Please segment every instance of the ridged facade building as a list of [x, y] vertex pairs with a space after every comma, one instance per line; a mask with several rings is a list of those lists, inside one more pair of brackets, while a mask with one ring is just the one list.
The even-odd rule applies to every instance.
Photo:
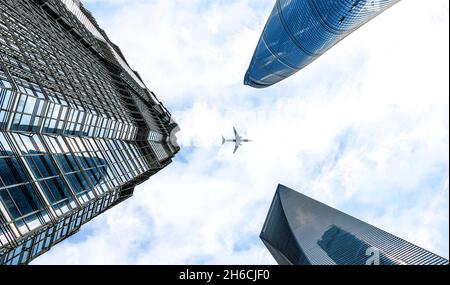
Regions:
[[449, 265], [448, 260], [391, 234], [297, 192], [279, 184], [260, 236], [263, 242], [275, 259], [280, 265]]
[[170, 113], [141, 80], [140, 76], [130, 68], [118, 47], [111, 42], [92, 16], [78, 0], [0, 0], [0, 255], [0, 264], [25, 264], [47, 251], [55, 244], [77, 232], [82, 225], [112, 207], [132, 196], [135, 186], [143, 182], [169, 164], [179, 149], [174, 135], [178, 128]]

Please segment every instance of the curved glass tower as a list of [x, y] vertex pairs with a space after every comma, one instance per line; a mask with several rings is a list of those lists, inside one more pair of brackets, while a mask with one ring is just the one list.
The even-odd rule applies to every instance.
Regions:
[[260, 236], [260, 237], [275, 259], [281, 265], [448, 265], [448, 260], [373, 226], [279, 184]]
[[179, 150], [173, 135], [179, 128], [164, 106], [145, 85], [138, 74], [129, 67], [119, 48], [111, 42], [92, 16], [78, 0], [0, 0], [0, 264], [26, 264], [47, 251], [54, 245], [76, 233], [82, 225], [126, 199], [132, 196], [135, 187], [168, 165]]
[[285, 79], [305, 67], [345, 37], [388, 8], [401, 0], [278, 0], [267, 22], [257, 46], [244, 80], [244, 84], [258, 88], [265, 88]]

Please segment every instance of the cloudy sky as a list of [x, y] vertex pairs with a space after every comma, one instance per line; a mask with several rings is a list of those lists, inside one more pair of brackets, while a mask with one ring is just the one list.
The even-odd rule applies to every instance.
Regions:
[[[136, 189], [135, 196], [84, 226], [78, 234], [56, 246], [32, 264], [275, 264], [258, 237], [278, 183], [284, 184], [447, 258], [449, 254], [449, 7], [448, 0], [412, 0], [402, 1], [350, 36], [305, 69], [277, 85], [262, 91], [243, 86], [242, 81], [258, 39], [275, 0], [84, 0], [85, 4], [115, 43], [119, 45], [131, 66], [138, 71], [147, 85], [170, 110], [182, 129], [178, 136], [182, 150], [171, 165]], [[221, 146], [221, 134], [231, 137], [233, 124], [244, 135], [255, 140], [232, 155], [233, 145]]]

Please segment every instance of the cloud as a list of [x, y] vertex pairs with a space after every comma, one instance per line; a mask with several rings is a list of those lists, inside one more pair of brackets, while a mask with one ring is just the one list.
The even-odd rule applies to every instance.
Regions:
[[[82, 228], [81, 233], [62, 243], [35, 261], [34, 264], [74, 263], [79, 264], [274, 264], [273, 260], [258, 238], [277, 184], [282, 183], [448, 258], [448, 148], [449, 144], [448, 59], [448, 1], [433, 0], [425, 5], [419, 0], [402, 1], [354, 33], [302, 71], [268, 90], [254, 90], [242, 85], [243, 77], [274, 0], [202, 1], [106, 1], [85, 1], [112, 40], [119, 45], [130, 64], [171, 111], [181, 127], [179, 142], [183, 150], [173, 164], [137, 188], [134, 197], [104, 214]], [[220, 147], [220, 135], [232, 136], [232, 125], [254, 142], [239, 149], [237, 155], [232, 155], [232, 146]]]

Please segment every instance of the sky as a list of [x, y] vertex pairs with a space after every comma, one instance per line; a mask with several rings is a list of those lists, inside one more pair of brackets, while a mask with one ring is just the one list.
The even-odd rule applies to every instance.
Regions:
[[[283, 184], [444, 257], [449, 258], [449, 5], [447, 0], [409, 0], [400, 2], [349, 36], [310, 65], [285, 81], [266, 89], [254, 89], [243, 85], [243, 78], [265, 23], [276, 0], [84, 0], [85, 4], [114, 43], [120, 47], [132, 68], [138, 71], [146, 84], [171, 112], [181, 129], [177, 138], [182, 150], [168, 167], [136, 188], [134, 197], [108, 211], [82, 227], [81, 231], [37, 259], [31, 264], [276, 264], [258, 237], [278, 184]], [[233, 156], [233, 145], [221, 146], [221, 135], [233, 137], [232, 126], [254, 142], [245, 145]]]

